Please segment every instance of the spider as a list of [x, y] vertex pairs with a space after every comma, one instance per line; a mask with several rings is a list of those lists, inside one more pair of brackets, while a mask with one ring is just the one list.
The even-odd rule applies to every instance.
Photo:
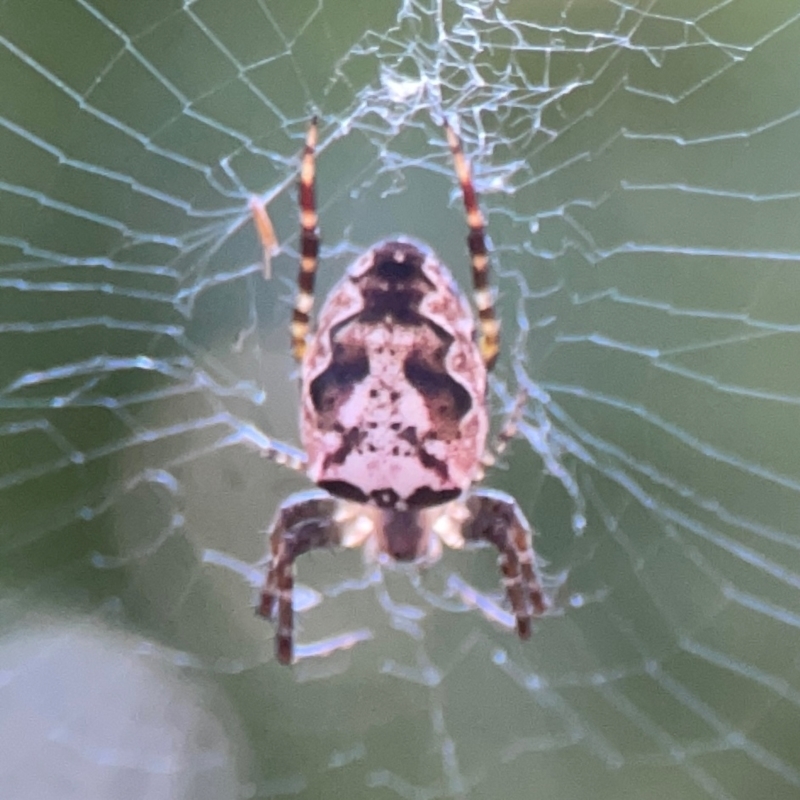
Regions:
[[[432, 562], [440, 555], [442, 542], [455, 549], [481, 539], [497, 547], [502, 578], [520, 639], [530, 637], [532, 616], [543, 614], [548, 606], [536, 572], [531, 529], [513, 497], [498, 491], [472, 487], [495, 457], [486, 447], [489, 421], [486, 399], [488, 374], [499, 353], [499, 324], [494, 311], [484, 226], [468, 164], [455, 131], [445, 122], [445, 131], [465, 205], [477, 321], [449, 271], [425, 244], [402, 236], [376, 243], [354, 262], [328, 296], [312, 329], [311, 318], [320, 240], [315, 202], [315, 154], [318, 121], [313, 117], [307, 132], [299, 177], [300, 237], [299, 287], [291, 322], [291, 348], [301, 370], [300, 434], [306, 454], [289, 465], [304, 471], [319, 488], [290, 496], [280, 507], [269, 531], [270, 561], [256, 613], [276, 623], [276, 660], [287, 665], [293, 660], [293, 570], [297, 557], [315, 548], [366, 546], [373, 557], [381, 555], [397, 561]], [[505, 422], [493, 448], [499, 453], [512, 437], [525, 399], [524, 394]], [[272, 230], [262, 205], [250, 203], [258, 232]], [[263, 454], [283, 463], [293, 460], [277, 449]], [[274, 236], [261, 243], [272, 250]]]

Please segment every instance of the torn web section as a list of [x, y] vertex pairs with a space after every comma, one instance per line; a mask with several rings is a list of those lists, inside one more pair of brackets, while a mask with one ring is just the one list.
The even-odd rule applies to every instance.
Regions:
[[[58, 17], [27, 18], [29, 4], [5, 5], [3, 23], [2, 182], [3, 291], [14, 294], [3, 335], [3, 581], [26, 590], [25, 601], [78, 609], [136, 629], [149, 654], [204, 673], [230, 690], [260, 764], [256, 796], [382, 793], [389, 797], [495, 795], [643, 796], [749, 797], [753, 786], [782, 798], [797, 792], [795, 606], [797, 576], [794, 315], [796, 183], [793, 158], [797, 101], [790, 83], [798, 36], [794, 9], [776, 3], [748, 17], [746, 4], [558, 4], [548, 8], [409, 2], [355, 13], [333, 0], [277, 10], [270, 4], [61, 4]], [[299, 563], [300, 646], [317, 649], [292, 672], [276, 670], [269, 629], [250, 614], [266, 527], [278, 502], [306, 483], [262, 460], [253, 444], [273, 436], [296, 446], [296, 398], [285, 334], [296, 267], [295, 160], [312, 107], [324, 121], [318, 170], [324, 242], [321, 296], [353, 257], [377, 239], [400, 231], [428, 241], [468, 286], [460, 204], [438, 121], [457, 118], [489, 223], [507, 343], [491, 402], [498, 412], [522, 382], [532, 398], [509, 456], [488, 482], [517, 496], [538, 530], [537, 547], [558, 590], [556, 610], [523, 646], [507, 632], [491, 553], [452, 553], [426, 574], [362, 567], [359, 553], [320, 554]], [[283, 248], [265, 285], [246, 206], [252, 191], [265, 198]]]

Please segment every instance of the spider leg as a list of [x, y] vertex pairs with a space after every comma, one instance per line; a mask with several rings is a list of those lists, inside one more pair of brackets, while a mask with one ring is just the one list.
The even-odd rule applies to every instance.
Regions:
[[240, 426], [233, 435], [226, 438], [225, 443], [243, 444], [257, 451], [264, 458], [293, 470], [302, 472], [306, 469], [308, 461], [307, 455], [302, 450], [269, 437], [255, 426], [250, 424]]
[[275, 646], [276, 658], [282, 665], [291, 663], [293, 652], [293, 612], [294, 562], [297, 557], [313, 549], [339, 544], [339, 526], [335, 518], [337, 502], [324, 492], [312, 491], [301, 493], [292, 497], [280, 507], [270, 531], [270, 563], [257, 611], [260, 616], [277, 622]]
[[494, 438], [487, 450], [481, 458], [481, 464], [485, 467], [493, 466], [496, 462], [498, 457], [504, 452], [510, 442], [516, 435], [519, 422], [523, 415], [528, 396], [527, 390], [522, 386], [517, 393], [513, 407], [507, 412], [500, 430]]
[[300, 236], [300, 265], [298, 277], [298, 292], [295, 302], [290, 329], [292, 353], [297, 361], [301, 361], [305, 352], [306, 342], [314, 300], [314, 288], [320, 240], [317, 228], [318, 219], [315, 200], [315, 151], [317, 139], [317, 119], [315, 115], [311, 120], [307, 133], [302, 158], [298, 191], [299, 197], [301, 231]]
[[507, 494], [488, 489], [474, 489], [466, 499], [466, 505], [470, 515], [462, 527], [462, 534], [466, 540], [484, 540], [494, 545], [499, 550], [499, 562], [508, 598], [515, 616], [518, 635], [523, 639], [529, 638], [531, 633], [531, 617], [543, 614], [549, 606], [536, 573], [535, 555], [532, 546], [532, 531], [514, 499]]
[[453, 159], [456, 175], [461, 186], [469, 231], [467, 241], [471, 260], [474, 298], [478, 310], [480, 334], [479, 339], [479, 348], [485, 365], [488, 371], [494, 366], [499, 352], [500, 334], [500, 326], [495, 314], [493, 294], [489, 286], [489, 262], [485, 234], [485, 222], [479, 206], [469, 164], [464, 155], [459, 137], [446, 121], [445, 131]]
[[280, 247], [275, 230], [265, 206], [259, 197], [251, 196], [249, 203], [249, 207], [255, 228], [263, 249], [263, 270], [264, 278], [268, 280], [271, 278], [271, 258], [279, 253]]
[[[318, 219], [315, 200], [315, 151], [317, 139], [317, 117], [313, 116], [309, 125], [302, 156], [298, 190], [300, 211], [300, 265], [298, 277], [298, 291], [295, 301], [290, 328], [292, 353], [297, 361], [301, 361], [305, 352], [306, 342], [314, 300], [314, 288], [320, 240], [317, 228]], [[267, 279], [270, 275], [270, 260], [279, 250], [278, 240], [273, 226], [265, 207], [257, 197], [251, 197], [249, 205], [254, 224], [264, 252], [264, 273]]]

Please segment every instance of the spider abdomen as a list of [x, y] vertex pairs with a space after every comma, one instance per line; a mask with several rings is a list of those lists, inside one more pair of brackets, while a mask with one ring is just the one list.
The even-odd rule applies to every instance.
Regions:
[[486, 368], [475, 340], [473, 314], [447, 269], [422, 244], [403, 239], [378, 243], [351, 265], [320, 311], [318, 327], [309, 341], [302, 364], [301, 437], [309, 458], [308, 474], [316, 483], [337, 496], [390, 508], [419, 508], [444, 503], [460, 495], [474, 480], [487, 437]]

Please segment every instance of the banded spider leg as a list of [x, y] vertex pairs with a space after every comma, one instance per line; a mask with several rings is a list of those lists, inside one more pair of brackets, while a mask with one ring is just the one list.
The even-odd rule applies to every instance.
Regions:
[[257, 614], [276, 623], [275, 651], [277, 660], [284, 665], [292, 662], [294, 621], [293, 616], [294, 562], [297, 557], [313, 549], [334, 547], [340, 543], [340, 526], [336, 517], [337, 501], [322, 490], [313, 490], [292, 495], [279, 509], [270, 532], [270, 562], [264, 587], [261, 591]]
[[537, 574], [535, 556], [532, 544], [532, 531], [514, 498], [505, 493], [489, 489], [472, 489], [466, 500], [469, 515], [462, 527], [461, 533], [464, 541], [485, 541], [495, 546], [499, 552], [498, 560], [509, 602], [516, 620], [517, 633], [521, 639], [529, 639], [531, 632], [531, 617], [543, 615], [549, 606]]

